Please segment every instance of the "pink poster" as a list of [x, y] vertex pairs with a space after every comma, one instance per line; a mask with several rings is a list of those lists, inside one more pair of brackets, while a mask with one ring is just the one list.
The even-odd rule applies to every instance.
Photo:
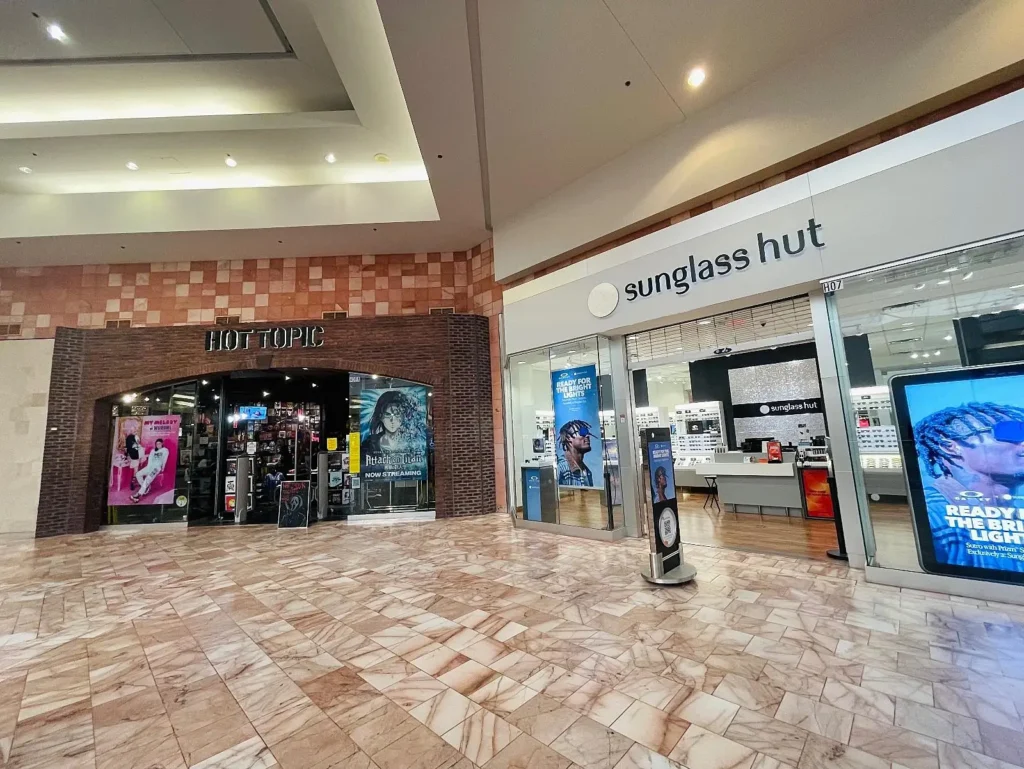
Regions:
[[113, 506], [138, 504], [149, 505], [174, 503], [180, 419], [178, 415], [140, 416], [118, 417], [115, 422], [115, 434], [108, 490], [108, 505]]

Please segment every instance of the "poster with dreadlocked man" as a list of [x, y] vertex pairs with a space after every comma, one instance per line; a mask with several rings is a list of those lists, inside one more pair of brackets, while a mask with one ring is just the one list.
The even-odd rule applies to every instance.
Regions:
[[554, 416], [558, 485], [591, 488], [603, 488], [602, 450], [599, 416], [599, 388], [596, 366], [590, 365], [551, 372]]
[[991, 369], [979, 373], [968, 370], [894, 379], [897, 412], [904, 411], [911, 427], [916, 467], [911, 468], [912, 457], [906, 457], [922, 567], [929, 571], [1019, 581], [1024, 580], [1024, 377], [1015, 366], [1012, 375], [999, 376]]

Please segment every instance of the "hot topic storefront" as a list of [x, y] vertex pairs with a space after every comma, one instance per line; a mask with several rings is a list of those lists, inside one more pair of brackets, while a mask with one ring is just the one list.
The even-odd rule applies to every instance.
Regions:
[[[735, 547], [779, 552], [769, 532], [781, 520], [785, 538], [803, 540], [810, 556], [839, 545], [833, 517], [839, 517], [851, 565], [865, 568], [869, 581], [1024, 603], [1024, 214], [1024, 93], [1019, 92], [790, 180], [504, 292], [506, 426], [509, 490], [521, 526], [605, 539], [650, 535], [650, 508], [676, 491], [681, 542], [700, 542], [710, 528]], [[671, 439], [673, 461], [645, 467], [639, 435], [660, 426]]]
[[417, 518], [473, 515], [495, 510], [488, 319], [471, 315], [419, 315], [206, 328], [189, 326], [112, 329], [58, 329], [54, 348], [36, 533], [41, 536], [92, 531], [103, 525], [169, 523], [194, 525], [260, 523], [303, 527], [316, 520], [370, 516]]

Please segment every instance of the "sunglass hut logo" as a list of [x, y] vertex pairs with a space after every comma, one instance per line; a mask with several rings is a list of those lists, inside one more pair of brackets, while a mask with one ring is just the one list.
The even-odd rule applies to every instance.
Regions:
[[[685, 295], [696, 284], [748, 269], [751, 264], [750, 249], [738, 248], [733, 251], [717, 255], [714, 259], [706, 258], [698, 259], [691, 253], [687, 263], [676, 267], [670, 272], [663, 272], [626, 284], [624, 291], [629, 302], [664, 292], [672, 291], [679, 295]], [[826, 245], [820, 234], [822, 227], [811, 217], [806, 228], [798, 230], [794, 235], [785, 234], [781, 237], [766, 237], [764, 232], [758, 232], [756, 250], [761, 265], [782, 260], [783, 255], [799, 256], [809, 244], [821, 249]]]

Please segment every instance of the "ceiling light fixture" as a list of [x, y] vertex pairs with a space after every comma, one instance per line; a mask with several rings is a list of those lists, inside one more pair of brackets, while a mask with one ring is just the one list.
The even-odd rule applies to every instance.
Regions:
[[204, 386], [209, 384], [208, 380], [203, 379], [202, 381], [201, 379], [201, 384], [204, 385]]
[[285, 375], [284, 377], [285, 381], [289, 381], [291, 377], [289, 375]]
[[67, 35], [59, 24], [53, 23], [46, 26], [46, 31], [50, 38], [59, 42], [65, 42], [69, 39]]
[[937, 350], [932, 354], [936, 357], [939, 357], [941, 353], [941, 351]]
[[378, 153], [373, 156], [374, 160], [379, 163], [389, 163], [391, 159], [387, 154], [383, 153]]
[[267, 391], [263, 391], [263, 397], [269, 397], [270, 395], [271, 394]]
[[928, 358], [930, 357], [930, 353], [926, 352], [922, 354], [924, 358]]
[[691, 69], [687, 77], [687, 84], [692, 88], [698, 88], [703, 84], [706, 78], [706, 70], [702, 67], [696, 67]]
[[916, 290], [921, 290], [925, 288], [926, 284], [922, 282], [922, 283], [917, 284], [913, 287], [915, 291]]
[[918, 353], [914, 352], [916, 353], [912, 353], [910, 357], [913, 359], [917, 359], [919, 357]]
[[944, 341], [951, 341], [953, 340], [953, 336], [951, 334], [947, 334], [947, 335], [943, 337]]
[[131, 171], [135, 171], [139, 170], [139, 166], [133, 161], [126, 162], [126, 168]]
[[311, 385], [314, 389], [315, 387], [316, 389], [317, 385], [316, 383], [312, 383]]
[[971, 272], [966, 273], [962, 276], [962, 280], [966, 281], [972, 278], [974, 274], [972, 270]]
[[1018, 284], [1010, 286], [1010, 289], [1013, 290], [1024, 288], [1024, 284]]
[[1015, 308], [1017, 310], [1024, 310], [1024, 303], [1023, 303], [1016, 305]]
[[709, 325], [713, 322], [710, 320], [700, 320], [702, 321], [698, 321], [698, 325]]
[[331, 153], [326, 154], [324, 158], [326, 162], [330, 164], [334, 164], [337, 159], [334, 153], [330, 152]]
[[218, 400], [219, 400], [219, 395], [216, 394], [213, 396], [215, 401]]
[[24, 166], [20, 166], [18, 170], [22, 173], [25, 174], [29, 174], [33, 173], [33, 171], [30, 167]]
[[227, 166], [232, 168], [237, 166], [237, 161], [228, 153], [224, 161]]
[[946, 268], [942, 271], [945, 273], [951, 273], [956, 272], [960, 269], [959, 266], [951, 266]]
[[945, 278], [937, 282], [937, 285], [947, 285], [951, 282], [949, 278]]

